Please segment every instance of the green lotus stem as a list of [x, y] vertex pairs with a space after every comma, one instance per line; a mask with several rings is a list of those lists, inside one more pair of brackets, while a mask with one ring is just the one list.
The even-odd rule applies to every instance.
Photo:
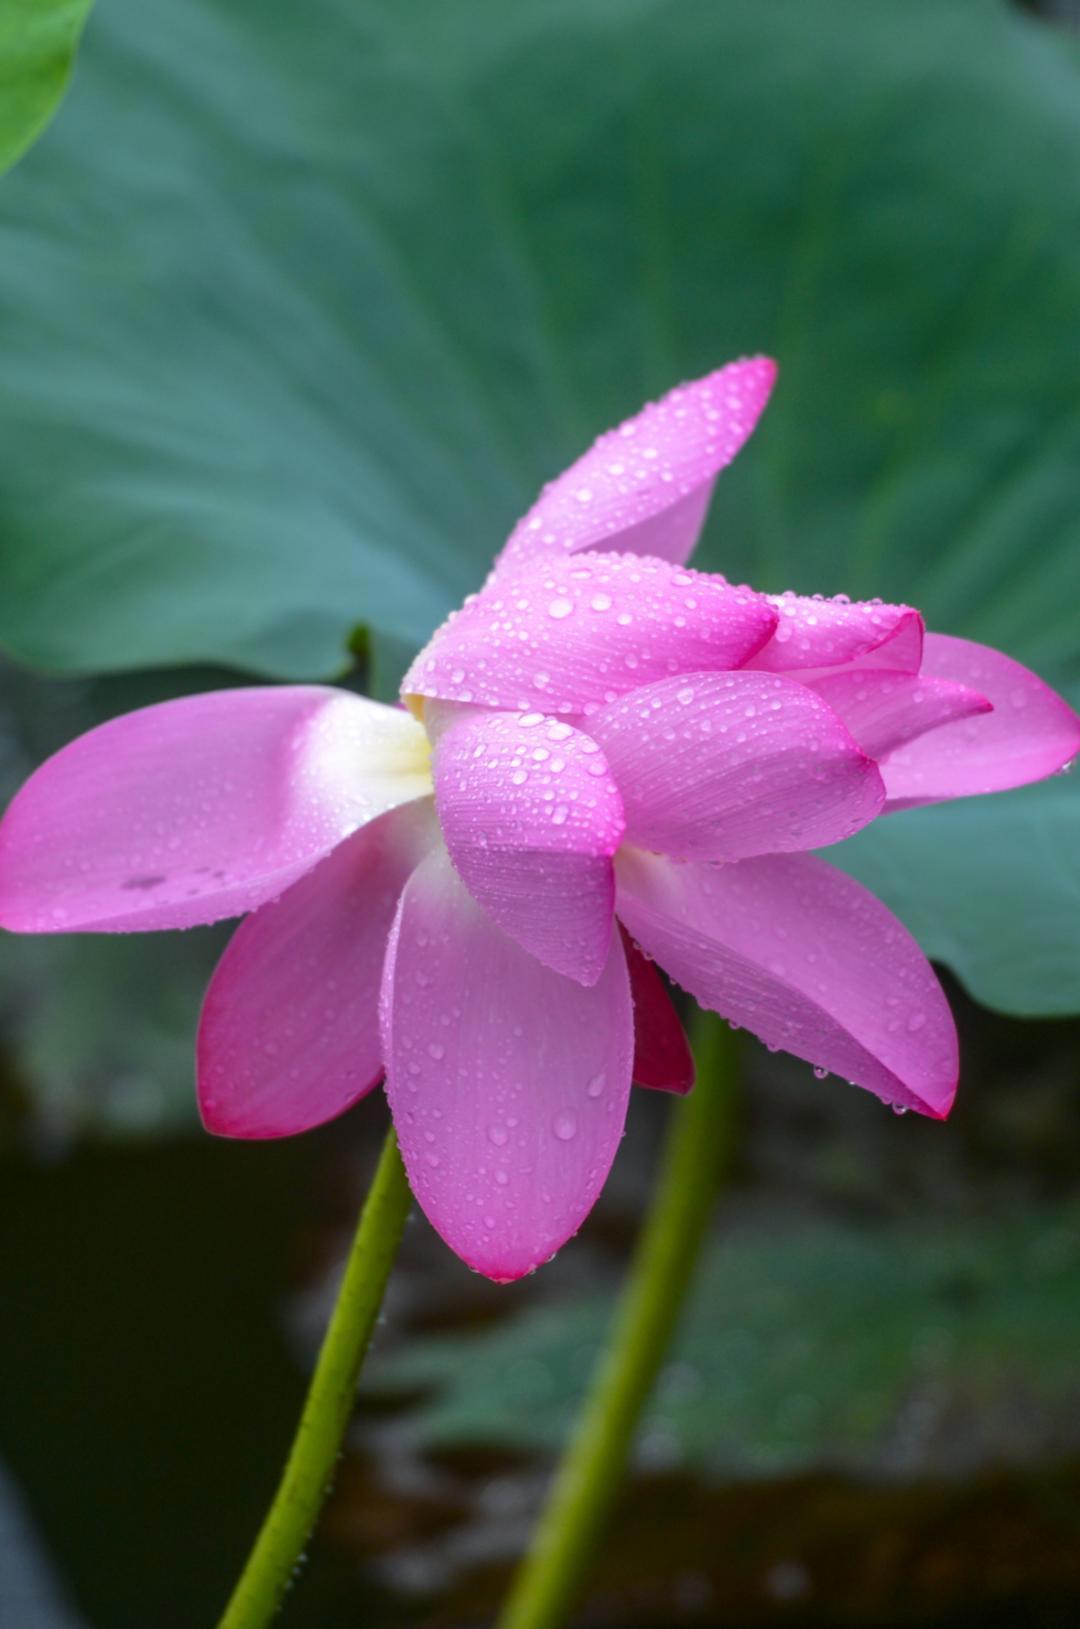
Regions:
[[720, 1175], [731, 1147], [736, 1040], [714, 1015], [701, 1015], [694, 1034], [698, 1084], [688, 1097], [676, 1103], [655, 1197], [616, 1313], [608, 1349], [601, 1359], [576, 1430], [558, 1470], [530, 1552], [519, 1567], [497, 1629], [553, 1629], [565, 1625], [593, 1559], [606, 1520], [620, 1488], [642, 1411], [676, 1326], [708, 1226]]
[[219, 1624], [219, 1629], [261, 1629], [271, 1621], [299, 1563], [326, 1496], [354, 1404], [360, 1371], [367, 1351], [411, 1203], [411, 1196], [393, 1130], [387, 1134], [371, 1188], [364, 1204], [344, 1275], [281, 1480], [254, 1547]]

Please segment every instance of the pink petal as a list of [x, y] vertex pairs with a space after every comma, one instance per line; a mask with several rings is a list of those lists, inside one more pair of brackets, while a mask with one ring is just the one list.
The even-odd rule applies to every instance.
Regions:
[[756, 669], [780, 672], [821, 668], [826, 669], [853, 662], [862, 667], [884, 666], [896, 671], [919, 671], [923, 637], [923, 621], [918, 612], [907, 606], [801, 596], [789, 592], [767, 597], [777, 610], [779, 621], [772, 639], [746, 664]]
[[383, 987], [383, 1029], [389, 1101], [412, 1188], [435, 1229], [469, 1265], [500, 1283], [516, 1279], [547, 1259], [579, 1228], [599, 1194], [622, 1135], [631, 1081], [634, 1025], [622, 943], [616, 934], [602, 978], [589, 989], [544, 967], [492, 924], [457, 877], [443, 850], [424, 861], [407, 884], [391, 939]]
[[928, 634], [922, 673], [981, 691], [993, 705], [993, 712], [951, 723], [893, 753], [883, 767], [890, 809], [1008, 789], [1045, 778], [1063, 768], [1080, 752], [1080, 720], [1067, 703], [1031, 671], [998, 651], [963, 639], [937, 634]]
[[17, 794], [0, 827], [0, 925], [21, 932], [114, 931], [187, 927], [243, 913], [277, 896], [361, 824], [388, 809], [430, 790], [423, 732], [404, 712], [333, 689], [311, 686], [240, 689], [188, 697], [119, 717], [79, 738], [46, 762]]
[[637, 1085], [684, 1095], [694, 1086], [695, 1070], [693, 1055], [682, 1024], [660, 976], [652, 963], [646, 959], [629, 935], [622, 932], [634, 1012], [634, 1041], [633, 1080]]
[[429, 799], [387, 813], [350, 837], [274, 902], [264, 905], [239, 926], [216, 969], [203, 1005], [197, 1048], [199, 1105], [206, 1129], [223, 1136], [246, 1138], [280, 1137], [300, 1132], [338, 1116], [380, 1081], [383, 1073], [378, 1014], [379, 991], [388, 938], [404, 883], [438, 833]]
[[660, 557], [679, 564], [689, 559], [701, 530], [716, 474], [735, 457], [755, 427], [776, 380], [776, 363], [761, 356], [733, 363], [697, 381], [678, 388], [625, 423], [601, 436], [594, 446], [548, 486], [514, 530], [495, 565], [499, 574], [515, 573], [538, 556], [598, 548]]
[[776, 625], [776, 612], [758, 595], [718, 578], [665, 562], [628, 555], [585, 554], [539, 562], [511, 579], [495, 581], [453, 615], [416, 659], [403, 684], [403, 693], [512, 710], [586, 714], [651, 680], [680, 672], [738, 667], [762, 645]]
[[911, 674], [869, 668], [827, 673], [812, 680], [812, 688], [837, 712], [865, 751], [879, 761], [902, 746], [950, 722], [992, 711], [992, 703], [982, 694], [963, 685], [924, 674]]
[[602, 747], [624, 800], [628, 843], [688, 858], [735, 860], [758, 854], [818, 847], [841, 840], [872, 820], [884, 804], [884, 790], [879, 772], [829, 706], [802, 683], [770, 674], [745, 672], [688, 674], [647, 685], [593, 716], [588, 729]]
[[617, 866], [619, 917], [641, 946], [703, 1005], [757, 1034], [771, 1048], [784, 1050], [867, 1088], [886, 1101], [939, 1118], [947, 1114], [955, 1093], [958, 1065], [956, 1036], [951, 1014], [935, 975], [911, 935], [874, 896], [818, 858], [806, 855], [773, 856], [725, 866], [672, 862], [660, 856], [624, 850]]
[[489, 713], [467, 708], [438, 738], [434, 763], [436, 804], [449, 855], [474, 897], [499, 927], [549, 967], [590, 986], [598, 980], [608, 960], [613, 922], [614, 880], [611, 859], [622, 837], [624, 823], [620, 795], [595, 742], [566, 723], [535, 713]]

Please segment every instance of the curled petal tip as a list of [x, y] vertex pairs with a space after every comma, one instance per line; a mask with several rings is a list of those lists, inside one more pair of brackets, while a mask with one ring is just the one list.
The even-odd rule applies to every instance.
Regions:
[[515, 528], [496, 564], [498, 574], [515, 569], [530, 558], [602, 547], [625, 553], [657, 556], [683, 564], [692, 553], [704, 521], [716, 476], [735, 458], [753, 432], [775, 383], [777, 368], [771, 357], [749, 356], [680, 385], [599, 437], [592, 447], [542, 490], [540, 497]]

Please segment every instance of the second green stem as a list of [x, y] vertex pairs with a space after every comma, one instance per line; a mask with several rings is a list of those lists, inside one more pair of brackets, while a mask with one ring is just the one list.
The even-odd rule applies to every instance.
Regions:
[[720, 1174], [730, 1149], [737, 1042], [720, 1019], [703, 1014], [696, 1025], [697, 1087], [676, 1105], [653, 1204], [635, 1255], [610, 1338], [572, 1442], [560, 1466], [531, 1548], [514, 1581], [497, 1629], [552, 1629], [565, 1624], [595, 1551], [605, 1521], [621, 1485], [640, 1416], [678, 1320], [710, 1217]]

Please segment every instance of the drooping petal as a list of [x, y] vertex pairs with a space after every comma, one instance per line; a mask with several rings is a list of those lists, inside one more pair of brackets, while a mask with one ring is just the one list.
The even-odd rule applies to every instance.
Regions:
[[958, 1064], [956, 1034], [948, 1005], [933, 972], [911, 935], [873, 895], [820, 859], [806, 855], [778, 855], [721, 866], [673, 861], [625, 849], [617, 865], [619, 918], [641, 946], [700, 1003], [758, 1035], [771, 1048], [782, 1049], [868, 1089], [887, 1102], [939, 1118], [947, 1114], [955, 1092]]
[[187, 927], [243, 913], [277, 896], [362, 823], [431, 789], [424, 732], [405, 712], [322, 686], [267, 687], [195, 695], [124, 715], [82, 736], [47, 761], [18, 793], [0, 826], [0, 925], [22, 932], [119, 931]]
[[536, 503], [516, 526], [495, 565], [498, 574], [513, 573], [539, 556], [599, 548], [658, 557], [682, 564], [689, 558], [700, 534], [716, 474], [734, 458], [754, 429], [776, 380], [776, 364], [764, 356], [737, 361], [699, 380], [677, 388], [618, 427], [602, 435], [593, 447], [544, 489]]
[[489, 922], [440, 849], [423, 862], [405, 887], [387, 958], [382, 1007], [387, 1086], [394, 1121], [413, 1191], [436, 1230], [469, 1265], [497, 1281], [511, 1281], [546, 1260], [579, 1228], [599, 1194], [622, 1134], [630, 1086], [634, 1036], [631, 1001], [621, 938], [613, 934], [608, 963], [599, 981], [589, 989], [543, 966]]
[[745, 672], [688, 674], [647, 685], [594, 715], [588, 730], [601, 745], [623, 797], [628, 843], [680, 857], [731, 861], [758, 854], [810, 849], [841, 840], [872, 820], [884, 804], [884, 788], [877, 768], [829, 705], [803, 684], [774, 674]]
[[919, 671], [924, 631], [921, 615], [909, 606], [801, 596], [790, 592], [767, 597], [778, 612], [778, 624], [771, 640], [746, 663], [752, 668], [778, 672], [835, 668], [852, 662], [861, 667], [883, 666], [896, 671], [915, 672]]
[[984, 694], [994, 706], [990, 713], [953, 722], [893, 752], [883, 768], [890, 809], [1014, 788], [1046, 777], [1065, 767], [1080, 751], [1080, 719], [1061, 697], [1026, 667], [996, 650], [956, 637], [928, 633], [922, 672], [930, 677], [967, 686]]
[[449, 854], [471, 893], [498, 926], [549, 967], [587, 985], [595, 984], [607, 963], [613, 924], [614, 878], [611, 858], [621, 841], [624, 824], [620, 795], [597, 744], [567, 723], [536, 713], [491, 713], [464, 708], [438, 737], [433, 764], [438, 815]]
[[357, 831], [276, 900], [263, 906], [239, 926], [216, 969], [204, 1001], [196, 1046], [199, 1107], [207, 1130], [226, 1137], [273, 1138], [301, 1132], [339, 1115], [381, 1081], [383, 1070], [377, 1006], [388, 938], [405, 881], [438, 835], [431, 803], [428, 798], [389, 812]]
[[645, 957], [629, 935], [622, 931], [634, 1011], [634, 1042], [633, 1081], [640, 1086], [686, 1095], [694, 1085], [695, 1074], [694, 1058], [682, 1024], [655, 966]]
[[717, 578], [659, 560], [626, 555], [586, 554], [535, 563], [516, 576], [492, 583], [449, 619], [415, 660], [403, 684], [403, 694], [523, 711], [538, 710], [566, 715], [587, 714], [648, 681], [686, 671], [726, 669], [739, 666], [771, 636], [778, 614], [762, 597]]
[[967, 686], [921, 673], [909, 674], [874, 668], [851, 669], [819, 676], [812, 681], [812, 687], [836, 711], [864, 750], [879, 761], [897, 749], [953, 721], [992, 711], [993, 704], [983, 695]]

